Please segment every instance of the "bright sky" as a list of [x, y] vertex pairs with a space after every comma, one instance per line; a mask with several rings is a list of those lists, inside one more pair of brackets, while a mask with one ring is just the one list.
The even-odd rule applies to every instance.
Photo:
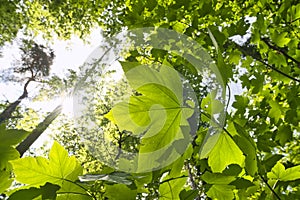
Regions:
[[[55, 53], [55, 57], [54, 62], [51, 68], [51, 73], [60, 76], [58, 77], [63, 77], [67, 70], [68, 69], [78, 70], [78, 67], [83, 64], [90, 54], [94, 51], [96, 47], [100, 45], [102, 40], [100, 32], [100, 29], [95, 29], [87, 39], [88, 42], [84, 43], [82, 40], [75, 36], [70, 39], [72, 40], [65, 41], [59, 40], [55, 40], [51, 47]], [[0, 100], [7, 100], [11, 102], [15, 101], [23, 92], [23, 85], [16, 83], [6, 83], [0, 82]], [[9, 44], [3, 47], [2, 52], [2, 56], [0, 59], [0, 71], [11, 67], [15, 60], [19, 58], [18, 55], [18, 48], [16, 44]], [[61, 103], [61, 100], [55, 100], [48, 102], [38, 102], [32, 103], [30, 99], [26, 99], [21, 102], [36, 109], [42, 108], [44, 112], [45, 111], [51, 111], [57, 106]], [[72, 112], [73, 108], [72, 104], [73, 100], [69, 98], [65, 100], [63, 112], [67, 114], [68, 113]], [[34, 147], [38, 147], [42, 145], [44, 141], [50, 139], [45, 135], [48, 133], [44, 133], [42, 138], [39, 139], [35, 142]], [[35, 84], [30, 84], [28, 89], [29, 93], [29, 97], [32, 97], [31, 93], [32, 94], [38, 91], [35, 86]], [[40, 44], [45, 43], [41, 37], [37, 37], [36, 41]]]
[[[55, 40], [51, 47], [55, 53], [55, 57], [53, 65], [51, 67], [51, 73], [57, 75], [61, 78], [66, 73], [68, 69], [78, 70], [78, 67], [83, 64], [90, 54], [96, 47], [100, 45], [101, 41], [100, 29], [95, 29], [87, 39], [88, 43], [84, 43], [82, 40], [77, 37], [72, 37], [71, 40], [65, 41], [59, 40]], [[0, 82], [0, 100], [8, 100], [11, 102], [17, 99], [23, 92], [23, 88], [20, 84], [16, 83], [6, 83]], [[9, 44], [4, 47], [2, 51], [3, 56], [0, 60], [0, 71], [11, 67], [15, 60], [19, 58], [18, 52], [18, 48], [16, 44]], [[28, 90], [29, 94], [35, 90], [34, 84], [31, 84]], [[37, 37], [36, 41], [41, 44], [45, 43], [41, 37]]]

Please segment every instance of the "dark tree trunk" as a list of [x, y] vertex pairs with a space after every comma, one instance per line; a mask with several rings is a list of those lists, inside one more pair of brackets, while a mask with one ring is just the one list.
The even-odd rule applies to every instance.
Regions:
[[17, 106], [21, 103], [21, 101], [27, 97], [28, 95], [27, 88], [30, 82], [34, 80], [33, 79], [29, 79], [25, 84], [24, 87], [23, 94], [14, 102], [8, 105], [6, 109], [0, 114], [0, 124], [5, 121], [12, 117], [12, 113], [16, 110]]
[[19, 152], [20, 153], [20, 157], [24, 156], [23, 155], [29, 148], [40, 136], [48, 127], [58, 116], [61, 113], [62, 107], [63, 106], [59, 105], [42, 121], [32, 132], [26, 139], [19, 144], [16, 148]]

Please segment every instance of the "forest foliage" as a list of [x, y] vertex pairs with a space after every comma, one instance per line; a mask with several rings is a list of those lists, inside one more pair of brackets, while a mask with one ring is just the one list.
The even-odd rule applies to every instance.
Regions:
[[[14, 41], [19, 33], [27, 39], [42, 35], [47, 42], [58, 38], [68, 40], [74, 34], [84, 40], [95, 27], [101, 26], [103, 37], [115, 48], [120, 41], [111, 39], [122, 30], [158, 30], [149, 39], [132, 34], [130, 38], [146, 45], [133, 49], [129, 49], [119, 62], [124, 73], [123, 79], [113, 81], [112, 72], [97, 70], [93, 64], [81, 67], [80, 73], [70, 69], [64, 78], [51, 75], [51, 65], [56, 54], [50, 48], [24, 40], [21, 65], [14, 67], [14, 72], [26, 78], [17, 81], [25, 85], [23, 94], [14, 102], [0, 102], [0, 199], [22, 200], [37, 199], [193, 199], [300, 199], [300, 193], [300, 34], [300, 3], [295, 0], [274, 1], [270, 0], [221, 1], [171, 0], [148, 0], [78, 1], [0, 0], [0, 45]], [[22, 101], [28, 97], [27, 85], [35, 81], [41, 88], [35, 99], [50, 98], [65, 93], [76, 95], [76, 91], [85, 90], [81, 103], [91, 105], [75, 123], [62, 114], [60, 105], [41, 119], [24, 120], [28, 115], [25, 110], [35, 113], [31, 108], [24, 108]], [[55, 141], [45, 156], [23, 155], [35, 140], [51, 125]], [[205, 73], [199, 73], [197, 65], [215, 66], [219, 73], [224, 99], [218, 96], [214, 76], [205, 77]], [[235, 84], [241, 84], [243, 92], [232, 97], [231, 86]], [[154, 157], [139, 156], [160, 150]], [[182, 36], [174, 41], [170, 35], [174, 32]], [[168, 35], [161, 37], [159, 30], [167, 30]], [[207, 63], [198, 61], [201, 56], [207, 57]], [[103, 46], [104, 55], [112, 49]], [[189, 46], [185, 39], [198, 43]], [[105, 145], [118, 147], [105, 150]], [[86, 128], [91, 122], [97, 126]], [[105, 76], [112, 79], [100, 79]], [[230, 98], [234, 102], [229, 106]], [[195, 57], [190, 52], [197, 52]]]

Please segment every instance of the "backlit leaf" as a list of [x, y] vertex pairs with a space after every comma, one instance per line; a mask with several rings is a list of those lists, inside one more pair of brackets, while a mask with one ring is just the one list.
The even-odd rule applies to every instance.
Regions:
[[61, 186], [63, 186], [63, 183], [67, 180], [73, 181], [77, 180], [73, 177], [71, 177], [73, 172], [76, 172], [76, 177], [82, 173], [82, 168], [76, 160], [74, 156], [69, 157], [67, 151], [60, 145], [55, 141], [49, 153], [49, 159], [41, 157], [34, 157], [36, 158], [31, 157], [21, 158], [17, 160], [11, 161], [16, 178], [16, 180], [22, 183], [27, 184], [34, 186], [39, 186], [43, 185], [47, 182]]
[[273, 179], [279, 180], [282, 181], [291, 181], [295, 180], [300, 179], [300, 165], [296, 166], [286, 169], [285, 169], [284, 165], [279, 162], [277, 162], [277, 163], [267, 175], [268, 175], [268, 178]]
[[245, 157], [240, 149], [235, 143], [230, 136], [228, 136], [225, 132], [221, 132], [223, 133], [216, 134], [210, 137], [206, 143], [204, 145], [203, 149], [204, 149], [201, 153], [201, 159], [206, 158], [208, 158], [208, 163], [214, 173], [221, 172], [229, 165], [232, 164], [237, 164], [244, 167]]

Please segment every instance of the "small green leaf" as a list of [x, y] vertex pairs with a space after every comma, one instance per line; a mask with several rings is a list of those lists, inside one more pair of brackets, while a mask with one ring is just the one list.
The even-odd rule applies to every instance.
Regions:
[[300, 179], [300, 165], [296, 166], [286, 169], [285, 169], [284, 165], [279, 162], [277, 162], [277, 164], [272, 168], [271, 172], [268, 172], [267, 177], [271, 179], [276, 179], [282, 181], [291, 181], [295, 180]]
[[292, 139], [293, 135], [293, 133], [290, 126], [288, 125], [282, 125], [284, 126], [280, 126], [275, 138], [275, 140], [279, 141], [280, 145], [284, 146], [284, 144]]
[[12, 177], [11, 179], [11, 174], [10, 172], [5, 170], [1, 170], [0, 173], [0, 193], [2, 194], [5, 190], [9, 188], [13, 181]]
[[242, 178], [240, 178], [230, 183], [230, 185], [234, 185], [237, 189], [244, 189], [255, 185], [250, 181]]
[[281, 116], [281, 109], [280, 105], [275, 101], [271, 100], [269, 101], [271, 108], [269, 112], [268, 116], [275, 119], [275, 122], [279, 122], [278, 121]]
[[283, 47], [289, 43], [291, 39], [285, 36], [289, 35], [288, 34], [288, 32], [279, 33], [278, 31], [275, 31], [271, 36], [272, 41], [278, 46], [281, 47]]
[[215, 185], [211, 186], [206, 195], [214, 200], [232, 200], [234, 197], [233, 189], [236, 187], [229, 185]]
[[198, 192], [200, 191], [194, 190], [185, 190], [185, 189], [181, 191], [179, 195], [180, 199], [181, 200], [193, 200], [198, 196]]
[[210, 184], [225, 185], [230, 183], [236, 179], [234, 176], [227, 176], [219, 173], [215, 173], [205, 172], [201, 177], [206, 183]]
[[208, 163], [214, 173], [222, 172], [228, 165], [233, 164], [237, 164], [244, 167], [245, 157], [240, 149], [232, 139], [230, 136], [229, 136], [224, 132], [213, 135], [213, 136], [210, 137], [204, 145], [203, 149], [205, 149], [201, 153], [201, 159], [206, 158], [208, 158]]
[[112, 185], [106, 185], [105, 188], [106, 190], [104, 196], [108, 198], [110, 200], [119, 200], [121, 199], [132, 200], [136, 199], [137, 192], [136, 190], [132, 190], [125, 185], [119, 184], [116, 184]]
[[60, 188], [59, 186], [48, 183], [44, 184], [46, 185], [39, 187], [41, 188], [36, 188], [32, 187], [28, 189], [24, 189], [18, 190], [12, 194], [10, 195], [9, 200], [21, 200], [19, 199], [26, 200], [30, 200], [34, 199], [39, 196], [42, 196], [42, 199], [52, 200], [56, 199], [56, 193]]
[[[74, 156], [69, 157], [67, 151], [60, 145], [55, 141], [49, 153], [49, 160], [45, 158], [41, 157], [37, 157], [35, 158], [31, 157], [21, 158], [17, 160], [11, 161], [16, 178], [16, 180], [22, 183], [27, 184], [34, 186], [39, 186], [43, 185], [47, 182], [61, 186], [66, 180], [75, 181], [78, 175], [82, 174], [82, 168], [76, 160]], [[76, 172], [75, 180], [74, 178], [74, 172]]]
[[188, 26], [185, 24], [178, 21], [174, 23], [176, 24], [173, 25], [173, 30], [174, 30], [180, 33], [183, 33], [184, 31]]

